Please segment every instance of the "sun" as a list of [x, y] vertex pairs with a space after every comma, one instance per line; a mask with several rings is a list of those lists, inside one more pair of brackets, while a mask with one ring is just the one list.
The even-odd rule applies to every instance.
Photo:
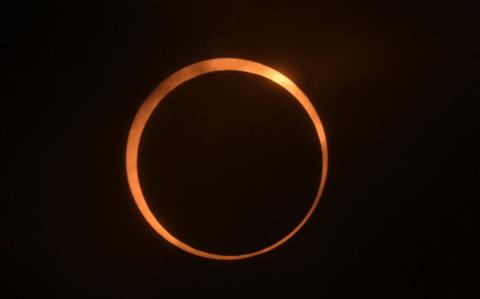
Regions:
[[[166, 240], [180, 249], [197, 256], [210, 259], [221, 260], [238, 260], [253, 257], [271, 251], [284, 243], [297, 233], [309, 219], [317, 206], [325, 187], [328, 165], [328, 154], [326, 136], [322, 123], [314, 107], [306, 95], [286, 76], [274, 69], [253, 61], [235, 58], [218, 58], [203, 61], [184, 67], [167, 78], [153, 90], [140, 107], [131, 125], [128, 137], [126, 153], [126, 168], [128, 181], [134, 200], [142, 215], [155, 231]], [[221, 71], [235, 71], [248, 73], [260, 76], [270, 80], [281, 86], [291, 94], [302, 106], [307, 113], [315, 128], [321, 147], [322, 168], [320, 182], [316, 195], [307, 213], [297, 226], [278, 241], [260, 250], [237, 255], [225, 255], [208, 252], [197, 249], [183, 242], [164, 228], [161, 223], [152, 213], [142, 192], [138, 174], [138, 151], [143, 131], [150, 116], [161, 101], [173, 90], [185, 82], [205, 74]]]

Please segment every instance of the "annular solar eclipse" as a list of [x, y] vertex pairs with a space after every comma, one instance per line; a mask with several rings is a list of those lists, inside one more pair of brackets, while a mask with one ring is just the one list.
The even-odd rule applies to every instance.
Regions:
[[[129, 131], [126, 153], [126, 168], [129, 186], [136, 204], [144, 218], [159, 235], [175, 246], [191, 254], [205, 258], [219, 260], [239, 260], [257, 256], [270, 251], [283, 244], [298, 232], [310, 218], [318, 204], [325, 186], [328, 166], [328, 154], [326, 136], [320, 119], [314, 107], [306, 95], [286, 76], [274, 69], [259, 63], [249, 60], [233, 58], [217, 58], [194, 63], [179, 70], [164, 80], [150, 93], [137, 112]], [[315, 128], [316, 133], [321, 145], [321, 152], [322, 166], [320, 182], [316, 195], [308, 211], [301, 221], [289, 232], [276, 242], [260, 250], [236, 255], [225, 255], [203, 251], [188, 245], [168, 231], [154, 215], [149, 207], [143, 194], [138, 174], [138, 151], [143, 131], [149, 118], [162, 100], [172, 91], [183, 83], [202, 75], [221, 71], [234, 71], [248, 73], [263, 77], [281, 86], [293, 96], [302, 106], [307, 113]]]

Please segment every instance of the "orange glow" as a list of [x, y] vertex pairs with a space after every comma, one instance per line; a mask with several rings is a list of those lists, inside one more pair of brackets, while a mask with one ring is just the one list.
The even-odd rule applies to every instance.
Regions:
[[[286, 76], [271, 68], [253, 61], [233, 58], [220, 58], [202, 61], [183, 68], [167, 78], [156, 87], [142, 104], [135, 117], [131, 126], [128, 138], [126, 154], [126, 169], [130, 188], [135, 201], [141, 213], [154, 230], [170, 243], [183, 250], [199, 257], [220, 260], [238, 260], [253, 257], [271, 251], [287, 241], [302, 228], [311, 216], [319, 202], [325, 186], [328, 164], [328, 155], [326, 137], [321, 121], [312, 104], [304, 93]], [[139, 146], [144, 128], [150, 116], [158, 105], [170, 92], [183, 83], [201, 75], [220, 71], [238, 71], [257, 75], [270, 80], [281, 86], [291, 94], [303, 107], [309, 116], [315, 127], [317, 135], [321, 145], [322, 163], [322, 173], [318, 191], [310, 208], [302, 220], [295, 228], [282, 238], [269, 246], [257, 251], [236, 255], [223, 255], [203, 251], [192, 247], [178, 239], [165, 229], [152, 213], [142, 192], [138, 175], [137, 159]]]

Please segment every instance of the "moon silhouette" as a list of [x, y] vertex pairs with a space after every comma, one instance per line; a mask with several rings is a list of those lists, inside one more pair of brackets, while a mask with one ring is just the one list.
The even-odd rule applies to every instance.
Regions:
[[[218, 260], [237, 260], [249, 258], [271, 251], [284, 243], [297, 233], [305, 224], [311, 216], [318, 204], [325, 186], [328, 166], [328, 154], [326, 136], [322, 123], [314, 107], [305, 94], [286, 76], [274, 69], [259, 63], [249, 60], [233, 58], [219, 58], [202, 61], [185, 67], [170, 76], [162, 82], [150, 93], [137, 112], [129, 131], [126, 152], [126, 169], [129, 186], [136, 204], [144, 218], [159, 235], [178, 248], [199, 257]], [[138, 150], [144, 128], [150, 116], [161, 101], [173, 90], [186, 81], [208, 73], [220, 71], [235, 71], [248, 73], [260, 76], [270, 80], [281, 86], [291, 94], [303, 107], [314, 125], [321, 147], [322, 166], [321, 177], [318, 190], [311, 206], [305, 216], [296, 227], [278, 241], [260, 250], [237, 255], [225, 255], [208, 252], [197, 249], [183, 242], [168, 231], [152, 213], [143, 194], [138, 175]]]

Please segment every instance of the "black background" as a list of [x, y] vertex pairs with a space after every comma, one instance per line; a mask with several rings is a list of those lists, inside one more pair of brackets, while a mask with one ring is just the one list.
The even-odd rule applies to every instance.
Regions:
[[[3, 8], [4, 95], [2, 99], [2, 140], [7, 152], [2, 168], [7, 176], [1, 208], [2, 291], [10, 297], [85, 298], [89, 297], [142, 298], [232, 297], [245, 298], [453, 298], [478, 296], [478, 238], [475, 202], [479, 200], [479, 54], [478, 9], [465, 3], [368, 3], [361, 1], [262, 2], [98, 1], [91, 3], [61, 2], [11, 5]], [[274, 251], [248, 260], [225, 262], [202, 259], [178, 250], [155, 233], [139, 214], [128, 187], [123, 163], [129, 127], [140, 104], [157, 84], [182, 66], [213, 57], [236, 57], [254, 60], [273, 67], [291, 77], [310, 98], [323, 121], [329, 142], [330, 166], [325, 193], [311, 220], [293, 239]], [[227, 254], [257, 249], [277, 239], [297, 223], [313, 198], [319, 177], [319, 145], [302, 109], [283, 91], [267, 81], [246, 74], [224, 73], [201, 77], [180, 87], [156, 110], [144, 133], [140, 150], [140, 177], [155, 213], [172, 231], [199, 248]]]

